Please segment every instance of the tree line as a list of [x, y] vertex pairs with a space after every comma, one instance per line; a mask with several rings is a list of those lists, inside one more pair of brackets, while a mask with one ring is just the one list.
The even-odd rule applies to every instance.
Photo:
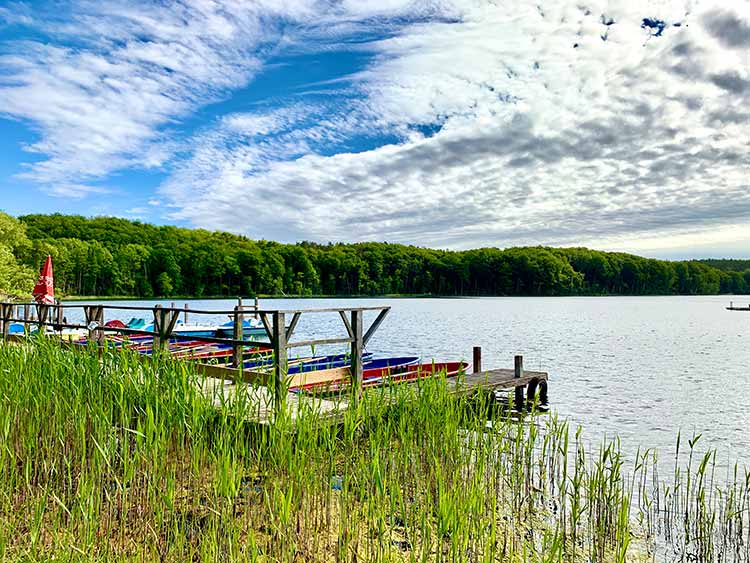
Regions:
[[[29, 292], [35, 272], [48, 254], [53, 256], [57, 291], [69, 295], [153, 297], [189, 296], [194, 297], [270, 294], [275, 295], [347, 295], [426, 294], [456, 296], [493, 295], [640, 295], [750, 293], [750, 268], [734, 270], [696, 261], [667, 261], [580, 248], [524, 247], [449, 251], [386, 243], [322, 244], [307, 242], [284, 244], [225, 233], [154, 225], [108, 217], [89, 218], [56, 214], [23, 216], [17, 220], [0, 213], [0, 235], [4, 224], [12, 225], [15, 242], [4, 251], [0, 243], [0, 294], [5, 283], [7, 293]], [[3, 271], [20, 272], [14, 281], [3, 281]], [[14, 291], [8, 291], [9, 284], [15, 284]]]

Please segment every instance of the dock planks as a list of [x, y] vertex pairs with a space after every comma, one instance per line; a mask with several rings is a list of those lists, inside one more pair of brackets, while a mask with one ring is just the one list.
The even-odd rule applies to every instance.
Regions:
[[[200, 387], [203, 394], [218, 408], [231, 410], [233, 403], [238, 400], [249, 401], [254, 407], [249, 410], [255, 413], [248, 421], [265, 425], [273, 421], [275, 415], [273, 391], [266, 386], [248, 383], [238, 370], [230, 368], [212, 368], [203, 372], [207, 376]], [[549, 381], [547, 372], [531, 371], [524, 371], [520, 378], [515, 377], [515, 371], [511, 369], [494, 369], [483, 372], [469, 373], [458, 377], [450, 378], [446, 382], [449, 392], [456, 394], [468, 394], [480, 391], [486, 392], [513, 389]], [[293, 421], [303, 412], [311, 411], [324, 418], [330, 418], [333, 423], [340, 420], [349, 403], [346, 398], [324, 399], [304, 393], [289, 393], [286, 397], [287, 414]], [[398, 384], [416, 386], [419, 381]], [[377, 387], [368, 391], [377, 393]]]

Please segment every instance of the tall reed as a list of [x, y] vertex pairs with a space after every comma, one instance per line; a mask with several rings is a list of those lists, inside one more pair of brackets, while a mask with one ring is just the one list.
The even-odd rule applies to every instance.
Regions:
[[0, 345], [0, 556], [3, 560], [178, 561], [539, 561], [623, 561], [637, 560], [744, 561], [748, 559], [750, 474], [736, 466], [719, 484], [715, 454], [698, 452], [699, 436], [690, 438], [688, 460], [682, 465], [679, 439], [675, 465], [668, 482], [661, 481], [655, 451], [638, 452], [635, 462], [626, 462], [617, 439], [589, 448], [580, 430], [573, 431], [555, 415], [517, 419], [486, 396], [452, 396], [440, 378], [370, 391], [335, 424], [307, 406], [264, 427], [249, 422], [257, 409], [247, 388], [217, 408], [201, 391], [203, 383], [190, 364], [159, 356], [146, 363], [133, 353], [90, 349], [73, 353], [41, 339], [22, 345]]

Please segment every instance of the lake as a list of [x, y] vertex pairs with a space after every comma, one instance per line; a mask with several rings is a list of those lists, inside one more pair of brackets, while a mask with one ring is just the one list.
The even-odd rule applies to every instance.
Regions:
[[[260, 307], [286, 309], [349, 306], [391, 305], [391, 313], [371, 340], [368, 350], [377, 354], [419, 354], [423, 359], [471, 361], [473, 345], [483, 346], [483, 368], [512, 367], [514, 354], [523, 354], [526, 367], [550, 372], [550, 399], [553, 409], [576, 425], [584, 426], [584, 435], [594, 444], [603, 436], [619, 435], [626, 453], [638, 447], [659, 447], [661, 460], [670, 456], [679, 430], [684, 436], [702, 432], [701, 446], [717, 448], [720, 463], [737, 460], [750, 465], [750, 417], [746, 408], [750, 400], [750, 312], [727, 312], [730, 296], [672, 296], [658, 297], [469, 298], [453, 299], [411, 298], [387, 299], [263, 299]], [[293, 338], [346, 336], [337, 314], [303, 315]], [[236, 300], [191, 300], [191, 308], [231, 310]], [[190, 322], [226, 322], [226, 317], [191, 317]], [[168, 301], [128, 301], [115, 303], [150, 306]], [[736, 305], [750, 303], [750, 297], [732, 297]], [[81, 316], [69, 311], [68, 320], [80, 320]], [[120, 318], [127, 320], [132, 312], [124, 311]]]

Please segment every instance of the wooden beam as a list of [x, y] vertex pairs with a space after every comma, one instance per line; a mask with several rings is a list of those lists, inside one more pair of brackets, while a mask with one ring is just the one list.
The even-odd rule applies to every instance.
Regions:
[[[235, 341], [243, 339], [244, 333], [244, 328], [243, 324], [244, 320], [243, 315], [241, 312], [241, 305], [239, 305], [234, 307], [233, 318], [233, 338]], [[237, 368], [243, 365], [243, 355], [242, 353], [243, 349], [241, 345], [234, 344], [232, 347], [232, 367]]]
[[341, 318], [346, 328], [348, 334], [350, 338], [353, 338], [353, 332], [351, 324], [348, 319], [346, 313], [347, 312], [343, 310], [339, 310], [341, 311], [338, 311]]
[[[514, 407], [519, 411], [524, 409], [524, 387], [519, 385], [515, 387], [514, 394]], [[520, 380], [523, 376], [524, 372], [523, 365], [523, 355], [516, 355], [514, 358], [514, 379]]]
[[285, 313], [277, 311], [273, 313], [273, 336], [274, 368], [273, 387], [274, 401], [277, 415], [285, 411], [286, 405], [287, 384], [286, 379], [288, 371], [288, 367], [287, 363], [288, 355], [286, 336]]
[[270, 322], [269, 321], [267, 313], [261, 313], [260, 317], [270, 343], [273, 345], [274, 341], [274, 332]]
[[390, 311], [390, 307], [382, 309], [367, 331], [363, 337], [363, 346], [366, 346], [373, 335], [385, 318]]
[[363, 369], [363, 362], [362, 357], [364, 344], [363, 323], [363, 311], [359, 310], [352, 310], [351, 315], [352, 341], [351, 344], [351, 372], [353, 399], [356, 400], [360, 398], [362, 391]]
[[301, 316], [301, 312], [294, 313], [291, 321], [289, 325], [286, 330], [286, 339], [287, 343], [290, 340], [293, 333]]
[[11, 322], [10, 320], [13, 316], [14, 305], [12, 304], [5, 303], [0, 306], [0, 317], [2, 317], [2, 324], [0, 328], [3, 339], [7, 339], [10, 333], [10, 326]]

